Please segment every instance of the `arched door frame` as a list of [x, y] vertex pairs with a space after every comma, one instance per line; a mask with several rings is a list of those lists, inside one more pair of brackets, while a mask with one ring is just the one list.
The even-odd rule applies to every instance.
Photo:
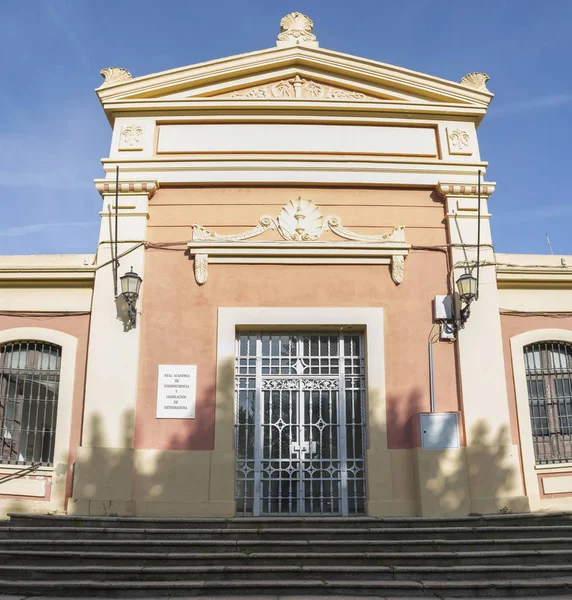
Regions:
[[[529, 498], [532, 511], [543, 508], [541, 498], [534, 449], [529, 404], [524, 355], [524, 348], [531, 344], [547, 341], [557, 341], [572, 344], [572, 330], [547, 328], [528, 331], [512, 337], [510, 341], [514, 382], [516, 399], [521, 457], [526, 493]], [[555, 465], [553, 468], [572, 471], [572, 463], [566, 463], [566, 465]]]
[[[61, 359], [55, 441], [53, 467], [42, 467], [37, 473], [51, 478], [51, 492], [49, 502], [41, 500], [22, 500], [22, 508], [29, 512], [41, 512], [54, 511], [63, 512], [65, 508], [67, 478], [69, 466], [70, 443], [75, 376], [78, 339], [72, 335], [56, 330], [37, 327], [20, 327], [0, 331], [0, 345], [25, 340], [31, 340], [40, 341], [60, 346], [62, 350]], [[4, 465], [0, 463], [0, 467], [5, 471], [11, 469], [17, 470], [21, 469], [22, 465]], [[18, 501], [11, 499], [6, 501], [13, 507]]]

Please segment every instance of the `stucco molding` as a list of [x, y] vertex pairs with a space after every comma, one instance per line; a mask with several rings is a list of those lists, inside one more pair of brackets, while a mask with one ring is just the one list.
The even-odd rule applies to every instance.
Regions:
[[487, 74], [479, 72], [471, 72], [463, 77], [460, 83], [465, 86], [473, 88], [479, 91], [489, 92], [486, 85], [490, 78]]
[[527, 345], [544, 341], [558, 341], [572, 343], [572, 330], [547, 328], [531, 330], [511, 337], [510, 344], [517, 413], [520, 445], [521, 459], [527, 496], [530, 501], [531, 511], [551, 508], [554, 501], [541, 499], [534, 452], [526, 376], [524, 356], [524, 349]]
[[[477, 183], [464, 184], [439, 182], [437, 185], [437, 191], [440, 196], [445, 199], [457, 197], [477, 197], [478, 193], [478, 187]], [[495, 191], [496, 183], [490, 182], [483, 182], [481, 185], [481, 198], [487, 198]]]
[[301, 99], [310, 100], [336, 100], [359, 101], [379, 101], [380, 98], [354, 90], [326, 84], [312, 79], [305, 79], [296, 74], [294, 78], [275, 81], [262, 86], [248, 87], [213, 96], [213, 98], [261, 99], [278, 100]]
[[143, 144], [144, 126], [136, 123], [132, 123], [127, 125], [122, 125], [120, 133], [120, 139], [118, 149], [120, 151], [134, 151], [143, 150]]
[[308, 47], [318, 47], [318, 42], [313, 32], [313, 22], [308, 16], [298, 12], [293, 12], [283, 17], [280, 22], [280, 31], [276, 43], [278, 47], [302, 45]]
[[471, 147], [471, 135], [468, 130], [460, 127], [451, 128], [447, 127], [447, 137], [449, 149], [449, 153], [452, 155], [470, 155], [474, 152]]
[[[150, 200], [159, 188], [159, 183], [155, 180], [150, 180], [148, 181], [119, 181], [119, 195], [126, 196], [137, 196], [146, 195]], [[96, 188], [101, 195], [103, 197], [116, 194], [117, 185], [115, 180], [97, 179], [94, 182]]]
[[270, 82], [293, 77], [297, 74], [308, 79], [318, 77], [320, 81], [332, 86], [343, 85], [343, 81], [351, 82], [349, 89], [402, 101], [411, 106], [420, 105], [429, 110], [431, 106], [445, 113], [464, 105], [465, 109], [486, 109], [493, 96], [490, 92], [436, 77], [367, 59], [320, 48], [293, 45], [289, 47], [277, 47], [229, 57], [140, 77], [114, 85], [100, 87], [97, 92], [110, 119], [114, 118], [122, 108], [131, 111], [135, 108], [141, 109], [159, 100], [163, 111], [176, 108], [177, 100], [192, 104], [195, 99], [209, 102], [209, 97], [249, 86], [258, 87]]
[[[384, 264], [391, 264], [391, 277], [396, 284], [402, 283], [404, 275], [404, 259], [410, 247], [405, 238], [405, 230], [403, 226], [394, 227], [390, 233], [374, 235], [359, 234], [344, 227], [340, 217], [333, 215], [322, 217], [320, 209], [312, 201], [300, 198], [285, 205], [276, 218], [268, 215], [262, 216], [256, 226], [244, 232], [226, 235], [220, 235], [194, 223], [192, 229], [193, 237], [188, 246], [190, 255], [194, 257], [195, 280], [201, 286], [207, 281], [209, 256], [216, 256], [219, 262], [260, 262], [291, 263], [294, 258], [296, 263], [317, 263], [326, 264], [333, 261], [337, 264], [346, 261], [356, 265], [362, 259], [365, 265], [373, 259]], [[251, 242], [247, 241], [275, 229], [286, 242], [267, 241]], [[331, 241], [317, 242], [324, 231], [329, 231], [341, 238], [349, 241]]]
[[77, 366], [77, 354], [78, 338], [58, 330], [36, 327], [19, 327], [0, 331], [0, 345], [20, 340], [36, 340], [46, 342], [60, 346], [62, 350], [61, 356], [60, 375], [55, 437], [53, 470], [51, 470], [52, 486], [50, 500], [45, 503], [45, 510], [55, 510], [62, 513], [65, 508], [65, 497], [67, 479], [69, 468], [69, 461], [71, 429], [74, 393], [74, 385]]
[[275, 229], [286, 241], [315, 241], [321, 236], [323, 232], [329, 230], [340, 237], [350, 240], [364, 242], [405, 242], [404, 226], [395, 227], [389, 234], [369, 235], [358, 234], [344, 227], [340, 217], [333, 215], [323, 218], [319, 207], [311, 200], [300, 198], [292, 200], [282, 208], [277, 218], [265, 215], [261, 217], [257, 226], [239, 234], [222, 235], [212, 232], [197, 224], [192, 225], [193, 235], [193, 241], [201, 240], [216, 241], [241, 241], [258, 236], [267, 231]]
[[100, 73], [104, 79], [104, 81], [101, 85], [99, 89], [120, 84], [132, 80], [132, 76], [129, 71], [123, 68], [113, 66], [101, 70]]
[[536, 288], [541, 287], [570, 289], [572, 285], [572, 266], [550, 267], [529, 267], [518, 265], [496, 265], [497, 281], [500, 288], [528, 287]]

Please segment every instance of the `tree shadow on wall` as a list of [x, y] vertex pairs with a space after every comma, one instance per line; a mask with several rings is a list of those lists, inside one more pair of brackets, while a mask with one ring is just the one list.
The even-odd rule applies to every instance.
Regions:
[[[445, 516], [520, 512], [529, 510], [520, 488], [521, 476], [518, 466], [518, 459], [512, 455], [515, 451], [508, 428], [504, 426], [493, 432], [486, 421], [477, 421], [464, 436], [471, 441], [469, 446], [445, 450], [425, 450], [421, 448], [420, 414], [426, 412], [421, 409], [427, 404], [419, 390], [413, 390], [408, 396], [404, 406], [403, 399], [388, 397], [388, 426], [396, 427], [403, 432], [400, 447], [408, 446], [413, 454], [410, 464], [414, 477], [407, 489], [415, 492], [416, 514], [420, 516]], [[408, 501], [397, 488], [395, 501]]]

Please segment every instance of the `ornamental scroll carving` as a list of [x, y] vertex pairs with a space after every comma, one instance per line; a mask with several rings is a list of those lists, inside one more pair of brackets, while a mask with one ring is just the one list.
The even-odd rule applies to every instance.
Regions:
[[[392, 280], [397, 284], [403, 282], [404, 272], [404, 258], [409, 247], [405, 239], [405, 228], [401, 226], [394, 227], [390, 233], [374, 235], [361, 234], [344, 227], [340, 217], [333, 215], [323, 217], [319, 208], [311, 200], [300, 198], [291, 201], [282, 208], [277, 217], [266, 215], [261, 217], [256, 226], [243, 232], [224, 235], [213, 232], [198, 224], [192, 225], [192, 242], [188, 245], [198, 249], [194, 252], [195, 260], [195, 278], [199, 285], [205, 284], [208, 276], [208, 254], [231, 246], [236, 251], [233, 255], [241, 256], [245, 251], [239, 249], [240, 244], [257, 237], [268, 231], [277, 231], [284, 241], [298, 243], [299, 256], [309, 256], [317, 250], [324, 257], [323, 250], [330, 250], [338, 257], [346, 254], [354, 259], [360, 256], [381, 256], [390, 263]], [[258, 257], [269, 253], [264, 248], [273, 249], [272, 255], [277, 257], [288, 248], [281, 245], [285, 242], [258, 242], [255, 247], [259, 252]], [[318, 241], [322, 234], [328, 230], [348, 242], [337, 242], [325, 241], [304, 250], [304, 244]], [[252, 256], [253, 246], [245, 246], [247, 255]], [[204, 248], [200, 242], [205, 242]]]
[[217, 98], [250, 99], [260, 99], [279, 100], [298, 99], [363, 101], [368, 100], [379, 100], [379, 98], [352, 90], [332, 86], [311, 80], [304, 79], [297, 75], [291, 79], [268, 83], [262, 86], [248, 88], [228, 93], [222, 94]]

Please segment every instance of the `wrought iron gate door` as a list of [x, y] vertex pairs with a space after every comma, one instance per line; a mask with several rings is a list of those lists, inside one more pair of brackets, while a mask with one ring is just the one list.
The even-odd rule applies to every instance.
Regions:
[[362, 338], [360, 334], [245, 332], [237, 337], [237, 396], [236, 435], [237, 465], [237, 514], [242, 515], [362, 515], [365, 511], [365, 432], [364, 409], [365, 381]]

